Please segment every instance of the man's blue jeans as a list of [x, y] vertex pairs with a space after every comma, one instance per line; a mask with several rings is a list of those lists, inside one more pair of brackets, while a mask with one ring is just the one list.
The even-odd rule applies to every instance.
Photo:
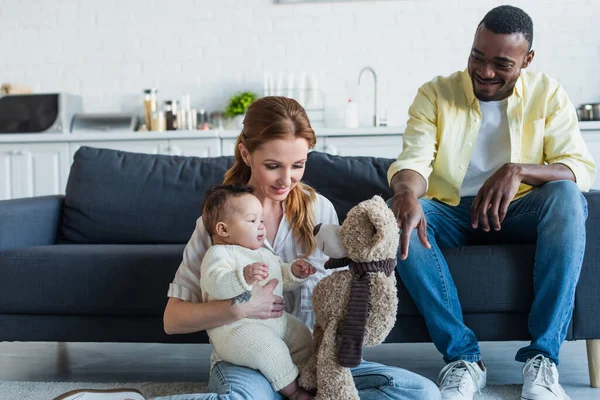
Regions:
[[[399, 368], [364, 361], [357, 367], [352, 369], [352, 374], [361, 400], [440, 400], [440, 393], [436, 385], [431, 381], [421, 376]], [[209, 383], [209, 389], [212, 393], [200, 394], [178, 395], [158, 398], [154, 400], [281, 400], [285, 399], [279, 393], [274, 392], [266, 378], [259, 371], [223, 362], [219, 362], [212, 368]]]
[[427, 222], [427, 235], [432, 248], [427, 250], [420, 242], [415, 231], [411, 235], [407, 260], [398, 260], [399, 274], [425, 320], [430, 336], [447, 363], [458, 360], [477, 361], [481, 358], [478, 341], [475, 335], [464, 323], [457, 291], [448, 267], [440, 249], [460, 246], [497, 243], [536, 243], [534, 271], [534, 299], [529, 316], [529, 331], [533, 340], [529, 345], [519, 350], [514, 359], [523, 362], [540, 353], [558, 364], [560, 348], [565, 338], [573, 310], [575, 290], [578, 281], [585, 249], [587, 208], [587, 202], [573, 181], [554, 181], [537, 188], [527, 195], [511, 203], [500, 231], [494, 231], [490, 224], [490, 232], [471, 228], [470, 210], [474, 197], [464, 197], [456, 208], [434, 200], [420, 200]]

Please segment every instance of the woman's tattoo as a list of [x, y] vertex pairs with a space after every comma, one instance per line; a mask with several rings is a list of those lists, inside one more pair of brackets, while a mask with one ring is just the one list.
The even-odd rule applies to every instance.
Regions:
[[234, 305], [238, 303], [241, 303], [250, 301], [251, 297], [251, 292], [249, 291], [247, 291], [237, 296], [232, 299], [231, 304]]

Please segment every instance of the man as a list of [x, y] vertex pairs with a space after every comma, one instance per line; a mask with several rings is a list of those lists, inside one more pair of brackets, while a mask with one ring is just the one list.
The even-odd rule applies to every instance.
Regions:
[[401, 242], [398, 267], [399, 274], [425, 319], [430, 335], [447, 364], [440, 373], [438, 380], [443, 399], [472, 399], [475, 392], [485, 386], [487, 373], [475, 334], [463, 323], [462, 312], [455, 286], [440, 248], [513, 240], [537, 242], [534, 272], [534, 299], [529, 318], [529, 328], [533, 341], [516, 354], [515, 360], [524, 362], [522, 399], [569, 399], [558, 382], [557, 369], [559, 350], [565, 338], [574, 303], [574, 294], [584, 254], [587, 205], [581, 191], [589, 190], [595, 175], [596, 167], [580, 133], [575, 110], [563, 88], [554, 80], [543, 74], [522, 71], [533, 61], [533, 24], [530, 17], [520, 8], [501, 6], [490, 11], [478, 25], [466, 70], [447, 77], [438, 77], [421, 87], [410, 109], [402, 153], [387, 173], [393, 193], [392, 206], [401, 229]]

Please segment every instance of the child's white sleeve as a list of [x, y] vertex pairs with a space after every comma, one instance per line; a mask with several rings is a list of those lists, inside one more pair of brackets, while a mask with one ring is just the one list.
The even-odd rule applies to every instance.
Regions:
[[219, 300], [230, 299], [252, 289], [252, 286], [247, 284], [244, 277], [244, 268], [236, 264], [234, 255], [229, 252], [224, 246], [213, 246], [207, 252], [203, 260], [201, 270], [201, 284], [202, 290], [212, 298]]
[[279, 261], [281, 264], [281, 270], [283, 282], [282, 281], [283, 287], [284, 292], [293, 290], [297, 288], [303, 284], [307, 279], [305, 278], [299, 278], [294, 275], [292, 271], [292, 263], [283, 263], [280, 258]]

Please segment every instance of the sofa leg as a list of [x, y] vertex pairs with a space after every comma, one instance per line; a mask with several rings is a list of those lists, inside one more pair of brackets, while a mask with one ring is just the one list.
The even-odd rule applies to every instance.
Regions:
[[590, 379], [590, 386], [596, 388], [600, 388], [600, 339], [593, 340], [586, 340], [587, 353]]

